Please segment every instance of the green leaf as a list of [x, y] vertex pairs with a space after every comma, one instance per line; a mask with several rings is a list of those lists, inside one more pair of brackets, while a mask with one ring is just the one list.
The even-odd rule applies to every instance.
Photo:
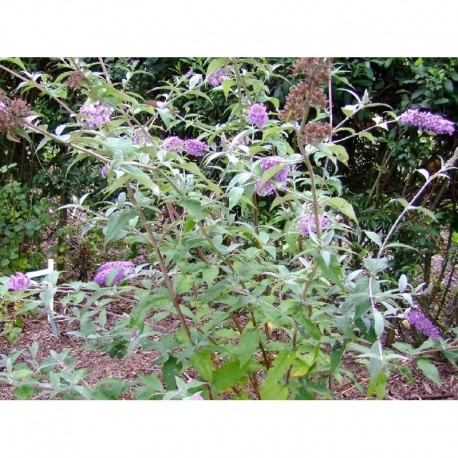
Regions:
[[260, 388], [261, 398], [263, 400], [286, 400], [288, 395], [288, 388], [278, 383], [286, 373], [289, 368], [295, 362], [295, 354], [285, 350], [279, 352], [274, 362], [273, 367], [268, 370], [266, 379], [265, 379]]
[[206, 284], [208, 285], [212, 285], [214, 280], [219, 274], [219, 268], [217, 267], [207, 267], [202, 270], [202, 277]]
[[136, 211], [132, 210], [126, 210], [128, 211], [115, 212], [110, 215], [107, 227], [105, 234], [105, 247], [110, 241], [116, 240], [119, 235], [129, 224], [129, 220], [133, 218], [137, 215]]
[[364, 231], [369, 238], [380, 247], [382, 245], [382, 241], [380, 237], [377, 233], [370, 231], [366, 231], [366, 230]]
[[357, 223], [358, 223], [354, 210], [352, 205], [344, 199], [339, 197], [334, 197], [327, 199], [325, 202], [326, 204], [331, 206]]
[[170, 110], [167, 108], [162, 108], [160, 109], [159, 110], [159, 114], [161, 118], [168, 130], [170, 130], [171, 122]]
[[417, 360], [417, 365], [424, 375], [431, 380], [436, 384], [440, 386], [442, 384], [439, 373], [436, 366], [429, 361], [430, 360], [423, 358], [421, 358]]
[[170, 355], [168, 359], [164, 364], [162, 370], [163, 379], [166, 386], [167, 390], [172, 390], [176, 389], [176, 382], [175, 377], [179, 376], [182, 368], [182, 364], [178, 361], [176, 357]]
[[203, 220], [208, 215], [208, 211], [204, 210], [201, 205], [200, 201], [196, 199], [188, 198], [190, 199], [185, 199], [179, 202], [179, 205], [187, 209], [192, 219], [196, 222]]
[[255, 351], [257, 350], [260, 340], [260, 336], [258, 330], [245, 330], [243, 334], [240, 339], [239, 343], [234, 349], [235, 354], [239, 357], [240, 367], [244, 366], [250, 359]]
[[378, 258], [380, 259], [372, 258], [365, 258], [363, 262], [366, 269], [371, 272], [377, 273], [385, 270], [388, 266], [388, 259], [386, 258]]
[[236, 205], [237, 205], [241, 198], [244, 192], [244, 188], [240, 187], [234, 187], [228, 192], [229, 198], [229, 209], [231, 209]]
[[374, 314], [374, 329], [377, 336], [378, 337], [379, 337], [383, 334], [384, 328], [384, 320], [383, 316], [379, 311], [375, 310], [373, 316]]
[[227, 362], [221, 366], [218, 370], [214, 372], [213, 377], [213, 385], [218, 391], [222, 391], [227, 389], [238, 382], [243, 375], [244, 374], [244, 370], [241, 366], [239, 361], [236, 359]]
[[202, 378], [206, 381], [211, 382], [213, 378], [213, 365], [211, 357], [211, 351], [199, 351], [201, 352], [194, 353], [191, 357], [191, 362], [194, 368]]
[[408, 280], [406, 275], [404, 274], [402, 274], [399, 279], [398, 284], [399, 291], [402, 293], [404, 292], [408, 284]]
[[129, 385], [126, 381], [118, 379], [105, 379], [98, 382], [94, 390], [94, 400], [116, 400], [120, 398], [122, 394], [123, 394], [129, 389]]
[[140, 183], [147, 187], [154, 195], [158, 196], [160, 193], [159, 187], [155, 184], [149, 176], [139, 168], [131, 165], [121, 164], [120, 168], [128, 173]]
[[31, 398], [35, 393], [38, 390], [32, 385], [28, 384], [24, 384], [16, 387], [13, 390], [13, 395], [17, 398], [22, 400], [26, 400]]

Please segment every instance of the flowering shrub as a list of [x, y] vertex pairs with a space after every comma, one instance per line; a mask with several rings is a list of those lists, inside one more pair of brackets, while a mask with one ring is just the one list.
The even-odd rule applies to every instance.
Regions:
[[452, 135], [455, 131], [454, 123], [438, 115], [433, 114], [429, 112], [422, 112], [418, 110], [410, 109], [403, 113], [399, 118], [401, 123], [410, 126], [416, 127], [419, 129], [439, 134], [445, 134]]
[[[24, 124], [26, 129], [53, 142], [69, 145], [76, 162], [90, 156], [100, 162], [109, 194], [118, 193], [111, 203], [106, 201], [103, 214], [94, 216], [92, 224], [104, 227], [105, 244], [120, 240], [144, 246], [149, 262], [137, 267], [130, 261], [112, 261], [100, 267], [93, 282], [57, 286], [57, 279], [48, 279], [26, 294], [39, 294], [44, 305], [62, 287], [65, 305], [72, 304], [72, 318], [82, 324], [73, 335], [117, 357], [131, 356], [137, 348], [162, 354], [155, 362], [162, 370], [162, 377], [141, 378], [118, 384], [113, 391], [118, 397], [132, 387], [138, 399], [294, 399], [333, 398], [335, 386], [346, 384], [348, 373], [343, 357], [348, 353], [367, 364], [369, 381], [366, 396], [383, 398], [387, 381], [398, 360], [416, 362], [416, 349], [403, 342], [385, 345], [387, 331], [411, 309], [420, 285], [409, 285], [406, 275], [391, 276], [390, 261], [400, 247], [392, 238], [417, 199], [434, 180], [446, 177], [453, 162], [442, 165], [436, 173], [424, 174], [426, 180], [409, 202], [400, 200], [399, 216], [386, 231], [360, 226], [359, 214], [345, 196], [338, 169], [349, 164], [349, 156], [341, 141], [348, 132], [343, 122], [334, 126], [326, 92], [333, 71], [330, 59], [306, 58], [294, 62], [290, 76], [299, 81], [291, 86], [283, 108], [264, 83], [273, 70], [264, 59], [209, 59], [206, 79], [196, 71], [179, 76], [165, 86], [151, 89], [157, 99], [147, 104], [142, 97], [112, 87], [108, 72], [84, 74], [79, 90], [101, 93], [101, 100], [80, 110], [87, 124], [83, 127], [64, 121], [54, 134], [39, 118]], [[410, 311], [407, 319], [430, 339], [426, 342], [433, 351], [445, 350], [451, 340]], [[128, 317], [109, 329], [105, 329], [107, 304], [114, 298], [126, 297], [133, 305]], [[228, 108], [214, 124], [205, 122], [205, 105], [212, 94], [224, 95]], [[367, 140], [369, 130], [385, 128], [399, 121], [397, 114], [383, 111], [362, 133], [349, 132]], [[380, 108], [355, 93], [356, 103], [342, 108], [348, 119], [363, 110]], [[181, 324], [167, 336], [153, 330], [156, 322], [174, 316]], [[98, 397], [99, 391], [62, 384], [83, 398]], [[67, 60], [68, 71], [78, 72], [81, 61]], [[66, 207], [86, 208], [83, 198]], [[185, 381], [183, 374], [192, 368], [193, 378]], [[423, 356], [422, 371], [429, 373]], [[67, 354], [60, 358], [68, 367]], [[104, 100], [106, 88], [113, 89]], [[354, 237], [362, 242], [357, 248]], [[108, 122], [114, 114], [117, 122]], [[88, 130], [103, 125], [104, 129]], [[73, 114], [74, 108], [64, 105]]]
[[27, 276], [20, 272], [17, 272], [8, 279], [7, 285], [10, 290], [12, 290], [16, 291], [24, 289], [28, 287], [30, 283], [30, 279]]
[[250, 123], [253, 124], [257, 125], [258, 128], [260, 128], [268, 121], [268, 117], [265, 104], [257, 103], [252, 106], [248, 117]]
[[[105, 285], [108, 283], [112, 284], [116, 284], [120, 282], [123, 278], [134, 273], [134, 264], [129, 261], [112, 261], [104, 264], [98, 269], [94, 279], [94, 281], [100, 285]], [[109, 277], [113, 277], [111, 282], [109, 282]]]
[[84, 106], [80, 109], [79, 113], [85, 116], [85, 122], [89, 128], [93, 128], [95, 126], [101, 126], [109, 122], [111, 115], [113, 112], [113, 108], [105, 107], [100, 101], [96, 101], [95, 103]]

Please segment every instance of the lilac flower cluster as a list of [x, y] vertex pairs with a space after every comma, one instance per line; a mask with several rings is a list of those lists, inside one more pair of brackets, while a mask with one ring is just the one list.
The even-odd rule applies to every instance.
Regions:
[[105, 166], [101, 168], [100, 172], [100, 176], [104, 179], [106, 179], [110, 170], [111, 169], [107, 166]]
[[183, 148], [184, 146], [184, 141], [180, 139], [180, 138], [176, 136], [172, 136], [165, 139], [163, 143], [163, 149], [169, 152], [179, 153]]
[[[263, 159], [261, 166], [262, 170], [267, 170], [273, 167], [280, 165], [283, 161], [282, 157], [276, 156], [273, 156]], [[291, 166], [286, 166], [274, 175], [273, 179], [277, 181], [286, 181], [288, 175], [291, 171]]]
[[113, 112], [113, 108], [107, 107], [103, 105], [100, 101], [95, 102], [82, 107], [79, 111], [79, 113], [86, 116], [85, 122], [89, 128], [93, 128], [95, 126], [100, 126], [105, 124], [110, 121], [110, 117]]
[[134, 129], [133, 136], [133, 140], [135, 145], [141, 145], [139, 144], [145, 145], [152, 144], [152, 142], [149, 137], [147, 131], [146, 131], [142, 128], [136, 128], [138, 129]]
[[0, 111], [6, 111], [7, 106], [6, 105], [1, 99], [0, 101]]
[[248, 117], [250, 123], [253, 124], [257, 125], [258, 128], [260, 128], [268, 121], [268, 117], [265, 105], [261, 103], [257, 103], [252, 106]]
[[184, 146], [187, 153], [191, 155], [199, 157], [204, 155], [205, 152], [208, 151], [208, 145], [205, 143], [199, 140], [193, 139], [189, 139], [184, 142]]
[[113, 284], [117, 284], [126, 276], [134, 273], [134, 264], [129, 261], [112, 261], [104, 264], [100, 266], [93, 280], [100, 285], [106, 285], [109, 274], [115, 270], [118, 271], [117, 272], [113, 280]]
[[206, 80], [207, 83], [214, 87], [220, 86], [223, 82], [224, 80], [228, 78], [228, 73], [231, 67], [227, 66], [218, 69], [215, 71], [209, 74]]
[[[269, 180], [262, 184], [262, 178], [258, 178], [255, 184], [255, 190], [258, 195], [263, 196], [270, 195], [274, 193], [278, 184], [280, 188], [286, 188], [286, 182], [288, 174], [292, 171], [290, 166], [286, 166], [279, 171]], [[264, 171], [276, 166], [280, 165], [283, 161], [282, 157], [276, 156], [271, 156], [267, 158], [264, 158], [261, 164], [261, 169]]]
[[418, 331], [426, 336], [431, 338], [433, 340], [438, 340], [441, 335], [440, 331], [422, 312], [418, 311], [410, 311], [407, 315], [407, 317], [409, 324], [415, 327]]
[[[309, 235], [310, 231], [315, 233], [316, 231], [315, 214], [308, 214], [310, 215], [305, 215], [299, 218], [298, 223], [297, 221], [297, 226], [301, 234], [305, 236]], [[325, 227], [329, 225], [329, 220], [326, 216], [318, 215], [318, 223], [321, 231]]]
[[[263, 196], [270, 195], [274, 193], [276, 189], [276, 185], [274, 182], [267, 180], [263, 185], [262, 182], [262, 178], [258, 178], [255, 184], [255, 190], [258, 195]], [[282, 184], [283, 188], [285, 184]]]
[[401, 115], [399, 119], [402, 124], [416, 127], [419, 129], [435, 133], [452, 135], [455, 131], [455, 127], [454, 123], [442, 117], [442, 116], [433, 114], [429, 112], [424, 112], [414, 109], [409, 109]]
[[197, 401], [206, 400], [198, 393], [195, 394], [189, 397], [183, 398], [186, 400], [199, 400]]
[[7, 282], [7, 285], [10, 290], [12, 290], [16, 291], [24, 289], [28, 287], [30, 283], [30, 279], [24, 274], [17, 271], [14, 275], [10, 276], [10, 277]]

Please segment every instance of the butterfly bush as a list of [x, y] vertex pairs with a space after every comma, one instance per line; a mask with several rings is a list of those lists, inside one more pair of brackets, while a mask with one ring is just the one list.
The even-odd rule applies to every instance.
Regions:
[[433, 340], [438, 340], [441, 335], [440, 331], [422, 312], [418, 311], [410, 311], [407, 315], [407, 319], [410, 325], [414, 327], [421, 333], [426, 336], [431, 338]]
[[250, 123], [253, 124], [257, 125], [258, 128], [261, 128], [268, 120], [268, 116], [266, 111], [266, 107], [265, 105], [261, 103], [257, 103], [252, 106], [248, 117]]
[[184, 146], [184, 141], [178, 137], [176, 136], [172, 136], [167, 138], [166, 138], [163, 143], [163, 149], [169, 152], [179, 153], [183, 148]]
[[28, 287], [30, 283], [30, 279], [24, 274], [19, 272], [17, 272], [8, 279], [7, 284], [8, 288], [11, 290], [16, 291], [24, 289]]
[[419, 129], [439, 134], [446, 134], [451, 135], [455, 132], [455, 127], [454, 123], [442, 117], [442, 116], [433, 114], [429, 112], [422, 112], [416, 109], [409, 109], [401, 115], [399, 119], [402, 124], [409, 126], [417, 127]]
[[214, 87], [220, 86], [223, 82], [224, 80], [228, 79], [228, 71], [229, 73], [231, 67], [227, 66], [219, 69], [209, 74], [206, 80], [207, 83]]
[[86, 116], [85, 121], [88, 127], [92, 128], [95, 126], [100, 126], [108, 123], [113, 112], [113, 108], [107, 107], [103, 105], [100, 101], [95, 102], [82, 107], [79, 111], [80, 114]]
[[[301, 234], [305, 236], [309, 235], [310, 231], [312, 232], [316, 232], [315, 214], [311, 214], [309, 215], [305, 215], [299, 218], [298, 223], [297, 221], [297, 226]], [[321, 230], [328, 226], [330, 221], [327, 217], [322, 215], [318, 215], [318, 223]]]
[[199, 140], [193, 139], [189, 139], [184, 142], [184, 146], [187, 153], [191, 155], [199, 157], [204, 155], [207, 150], [208, 152], [208, 145], [203, 142]]
[[104, 264], [100, 266], [95, 276], [94, 281], [100, 285], [106, 285], [108, 277], [113, 270], [118, 270], [113, 280], [113, 284], [118, 284], [122, 279], [128, 275], [133, 274], [135, 270], [133, 262], [127, 261], [112, 261]]

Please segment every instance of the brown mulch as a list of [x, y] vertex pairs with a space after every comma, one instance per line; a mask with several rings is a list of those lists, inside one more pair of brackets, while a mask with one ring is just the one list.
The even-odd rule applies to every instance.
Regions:
[[[66, 349], [71, 348], [70, 354], [76, 361], [76, 369], [83, 368], [87, 369], [85, 380], [88, 385], [92, 387], [100, 380], [104, 379], [115, 378], [126, 380], [134, 380], [138, 374], [150, 374], [154, 371], [158, 371], [159, 367], [153, 367], [152, 362], [159, 357], [159, 353], [153, 351], [145, 352], [136, 350], [131, 357], [126, 357], [122, 359], [112, 358], [102, 350], [87, 350], [83, 348], [81, 339], [66, 337], [66, 332], [75, 329], [64, 322], [58, 324], [60, 340], [56, 340], [45, 318], [39, 319], [27, 319], [24, 325], [23, 331], [14, 345], [8, 344], [6, 337], [0, 337], [0, 353], [6, 354], [15, 349], [21, 349], [29, 347], [35, 342], [39, 342], [39, 349], [36, 360], [41, 361], [49, 357], [49, 350], [60, 352]], [[12, 387], [0, 384], [0, 400], [15, 399], [12, 393]]]

